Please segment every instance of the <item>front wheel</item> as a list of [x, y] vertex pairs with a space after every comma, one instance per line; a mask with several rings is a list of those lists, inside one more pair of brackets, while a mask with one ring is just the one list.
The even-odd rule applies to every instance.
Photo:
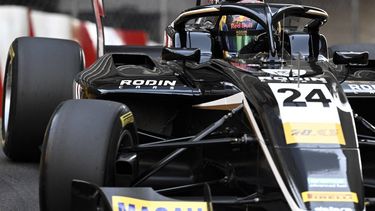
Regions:
[[40, 204], [41, 210], [71, 210], [71, 188], [73, 179], [78, 179], [93, 183], [99, 186], [110, 186], [114, 185], [115, 179], [115, 162], [118, 157], [121, 146], [132, 144], [136, 141], [136, 137], [132, 114], [125, 105], [116, 102], [97, 100], [70, 100], [61, 104], [56, 110], [48, 126], [45, 137], [42, 154], [41, 163], [40, 190]]

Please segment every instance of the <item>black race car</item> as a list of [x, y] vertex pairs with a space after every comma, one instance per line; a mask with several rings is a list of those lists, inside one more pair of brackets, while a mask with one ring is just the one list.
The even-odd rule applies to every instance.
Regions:
[[[370, 123], [375, 121], [372, 109], [375, 94], [374, 69], [371, 53], [334, 48], [329, 51], [325, 37], [319, 33], [319, 29], [327, 20], [328, 14], [320, 8], [298, 5], [256, 3], [240, 3], [234, 1], [195, 7], [182, 12], [166, 29], [164, 46], [159, 59], [140, 53], [129, 53], [129, 47], [116, 48], [116, 52], [105, 51], [102, 39], [98, 39], [100, 58], [89, 68], [83, 70], [83, 56], [79, 46], [71, 41], [41, 38], [17, 38], [10, 49], [6, 72], [3, 114], [4, 153], [13, 160], [37, 160], [41, 149], [40, 204], [42, 210], [155, 210], [159, 211], [252, 210], [286, 210], [349, 211], [371, 209], [375, 183], [373, 170], [374, 126]], [[98, 35], [102, 34], [100, 1], [93, 1], [98, 23]], [[133, 50], [155, 52], [154, 48], [131, 48]]]

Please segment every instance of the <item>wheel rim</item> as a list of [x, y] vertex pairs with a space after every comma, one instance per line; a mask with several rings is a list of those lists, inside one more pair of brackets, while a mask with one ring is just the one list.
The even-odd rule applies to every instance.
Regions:
[[124, 149], [128, 147], [130, 147], [134, 145], [134, 141], [130, 131], [128, 130], [124, 130], [121, 132], [120, 139], [120, 140], [117, 146], [116, 155], [116, 159], [124, 153]]
[[[119, 142], [117, 146], [116, 153], [114, 169], [114, 185], [117, 186], [122, 186], [126, 187], [130, 185], [133, 180], [125, 182], [123, 178], [124, 172], [120, 170], [119, 172], [119, 169], [131, 168], [131, 171], [132, 172], [136, 170], [127, 165], [126, 166], [126, 167], [120, 164], [122, 167], [119, 168], [118, 162], [117, 162], [121, 155], [122, 155], [126, 154], [126, 150], [124, 150], [125, 148], [130, 147], [134, 145], [134, 141], [132, 135], [130, 131], [125, 129], [121, 133]], [[136, 159], [137, 156], [134, 154], [131, 159]], [[124, 174], [126, 174], [130, 175], [131, 173], [128, 172]]]
[[[10, 108], [12, 89], [12, 68], [10, 67], [8, 72], [6, 76], [5, 87], [4, 107], [4, 122], [3, 120], [4, 128], [4, 137], [5, 137], [7, 137], [8, 133], [9, 120], [10, 112]], [[7, 139], [5, 138], [4, 142]]]

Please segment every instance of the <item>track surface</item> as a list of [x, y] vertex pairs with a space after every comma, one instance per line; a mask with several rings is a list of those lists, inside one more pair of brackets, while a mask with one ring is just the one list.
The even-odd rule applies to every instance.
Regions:
[[0, 211], [30, 211], [39, 210], [38, 180], [39, 178], [38, 163], [15, 163], [6, 158], [1, 148], [0, 149]]

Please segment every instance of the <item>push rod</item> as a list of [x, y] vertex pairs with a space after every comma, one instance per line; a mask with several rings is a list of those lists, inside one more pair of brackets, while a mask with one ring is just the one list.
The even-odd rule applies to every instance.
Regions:
[[[172, 161], [176, 158], [188, 148], [179, 148], [162, 159], [158, 162], [154, 164], [151, 168], [140, 176], [138, 180], [134, 180], [137, 181], [131, 186], [137, 186], [141, 184], [146, 180], [157, 172], [162, 168]], [[233, 115], [243, 108], [243, 104], [241, 104], [230, 112], [215, 122], [199, 133], [193, 138], [188, 141], [192, 142], [196, 142], [201, 140], [219, 127], [223, 125], [225, 121], [232, 117]]]
[[211, 145], [226, 144], [242, 144], [251, 142], [256, 140], [255, 138], [251, 137], [243, 137], [241, 138], [228, 138], [212, 139], [202, 140], [195, 142], [187, 141], [183, 142], [165, 143], [158, 144], [152, 145], [145, 145], [147, 146], [140, 145], [131, 149], [127, 150], [127, 152], [136, 152], [154, 150], [158, 150], [176, 148], [187, 148], [205, 146]]

